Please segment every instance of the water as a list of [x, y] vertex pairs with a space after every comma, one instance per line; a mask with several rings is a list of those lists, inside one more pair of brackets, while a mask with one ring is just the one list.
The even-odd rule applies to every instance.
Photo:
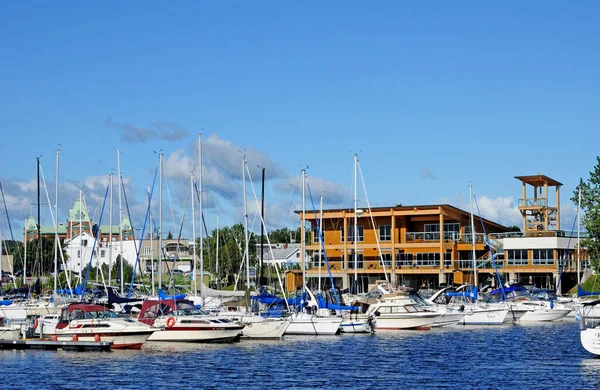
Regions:
[[374, 335], [345, 335], [326, 337], [287, 337], [280, 341], [246, 341], [224, 345], [169, 343], [148, 343], [139, 351], [90, 352], [0, 351], [0, 389], [38, 388], [59, 389], [113, 388], [117, 389], [252, 388], [268, 389], [293, 388], [387, 388], [496, 389], [517, 388], [540, 389], [600, 389], [600, 361], [580, 346], [578, 326], [573, 320], [555, 323], [492, 327], [454, 327], [421, 331], [381, 331]]

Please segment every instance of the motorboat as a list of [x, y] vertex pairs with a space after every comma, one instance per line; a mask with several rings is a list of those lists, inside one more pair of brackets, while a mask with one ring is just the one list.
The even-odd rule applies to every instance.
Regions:
[[[148, 325], [132, 319], [123, 318], [113, 311], [104, 306], [86, 303], [76, 303], [68, 306], [62, 309], [59, 321], [52, 334], [59, 340], [98, 341], [112, 342], [112, 349], [139, 349], [146, 340], [154, 333], [156, 329]], [[46, 333], [47, 336], [52, 333]]]
[[241, 336], [244, 325], [234, 322], [227, 318], [212, 315], [194, 306], [191, 301], [171, 299], [167, 300], [148, 300], [144, 302], [138, 319], [144, 324], [160, 328], [149, 337], [147, 341], [184, 342], [230, 342], [238, 340]]
[[378, 302], [370, 305], [366, 313], [368, 315], [372, 315], [376, 318], [375, 330], [386, 329], [392, 330], [401, 329], [428, 329], [441, 317], [440, 313], [426, 310], [420, 305], [410, 298], [408, 292], [396, 292], [382, 297]]
[[587, 313], [600, 304], [600, 300], [593, 300], [595, 301], [590, 301], [583, 304], [577, 308], [577, 317], [580, 327], [580, 341], [584, 349], [595, 355], [600, 356], [600, 321], [595, 317], [587, 317]]

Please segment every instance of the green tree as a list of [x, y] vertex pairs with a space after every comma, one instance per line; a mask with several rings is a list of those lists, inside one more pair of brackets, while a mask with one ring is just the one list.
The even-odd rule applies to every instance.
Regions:
[[173, 238], [173, 234], [169, 231], [167, 235], [167, 239], [170, 240], [174, 239]]
[[581, 218], [582, 224], [587, 232], [587, 237], [581, 239], [581, 246], [587, 250], [591, 261], [591, 265], [595, 272], [600, 272], [600, 156], [598, 156], [596, 165], [586, 182], [582, 177], [571, 199], [575, 204], [578, 204], [579, 196], [579, 190], [581, 187]]
[[[38, 276], [40, 275], [54, 272], [54, 253], [55, 247], [54, 236], [50, 237], [42, 237], [41, 242], [41, 250], [38, 246], [38, 239], [33, 239], [27, 243], [27, 269], [31, 271], [33, 276]], [[22, 262], [19, 266], [15, 265], [16, 270], [22, 269]], [[67, 259], [67, 254], [63, 248], [63, 256]], [[60, 254], [58, 254], [59, 266], [61, 261]]]

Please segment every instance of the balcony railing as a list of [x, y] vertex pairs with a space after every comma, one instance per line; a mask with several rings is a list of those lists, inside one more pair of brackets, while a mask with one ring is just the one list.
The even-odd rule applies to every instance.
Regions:
[[[409, 243], [410, 242], [416, 243], [417, 242], [433, 242], [440, 241], [441, 232], [407, 232], [405, 235], [405, 242]], [[472, 241], [472, 233], [467, 233], [461, 234], [458, 232], [444, 232], [443, 236], [445, 241], [451, 241], [471, 243]], [[481, 233], [475, 233], [475, 240], [478, 244], [484, 242], [484, 235]]]
[[547, 203], [546, 199], [542, 198], [527, 198], [525, 199], [519, 199], [518, 204], [518, 208], [525, 207], [547, 207]]

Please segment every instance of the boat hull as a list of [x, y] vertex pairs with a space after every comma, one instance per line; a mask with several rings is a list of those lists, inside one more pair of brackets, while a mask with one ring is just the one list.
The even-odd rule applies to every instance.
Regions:
[[175, 327], [168, 329], [155, 331], [148, 339], [148, 341], [173, 342], [186, 342], [209, 343], [231, 342], [239, 339], [242, 331], [242, 326], [229, 327], [231, 328], [195, 327], [186, 328], [182, 327]]
[[242, 332], [242, 338], [247, 339], [281, 339], [291, 324], [291, 320], [287, 319], [279, 319], [275, 320], [267, 320], [247, 323]]
[[417, 313], [402, 313], [386, 315], [383, 314], [377, 317], [375, 327], [376, 330], [391, 330], [414, 329], [429, 329], [441, 316], [441, 314], [434, 312], [419, 312]]
[[301, 314], [293, 317], [291, 322], [284, 334], [287, 335], [334, 335], [339, 333], [342, 319], [338, 317], [317, 317], [310, 315]]
[[580, 331], [580, 336], [581, 344], [585, 350], [595, 355], [600, 356], [600, 328], [588, 328]]
[[78, 341], [85, 341], [89, 342], [93, 341], [112, 342], [111, 349], [140, 349], [143, 344], [150, 336], [155, 331], [151, 330], [152, 331], [143, 331], [123, 332], [107, 333], [85, 332], [86, 333], [76, 332], [62, 332], [57, 335], [58, 341], [72, 341], [76, 335]]
[[502, 325], [504, 322], [508, 314], [508, 309], [482, 309], [471, 311], [465, 310], [465, 315], [459, 323], [465, 325]]
[[573, 310], [569, 309], [565, 309], [555, 308], [553, 309], [545, 308], [543, 309], [538, 309], [529, 311], [521, 317], [520, 322], [542, 322], [555, 321], [564, 318]]

